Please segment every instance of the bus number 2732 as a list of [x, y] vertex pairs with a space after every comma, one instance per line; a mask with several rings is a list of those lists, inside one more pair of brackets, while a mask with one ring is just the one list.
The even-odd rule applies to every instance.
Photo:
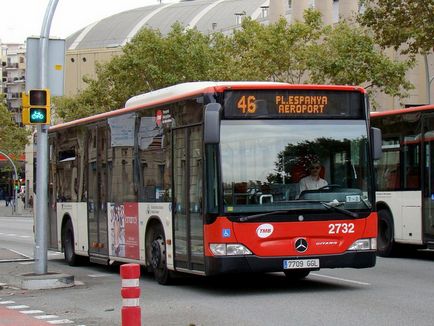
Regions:
[[342, 233], [340, 234], [354, 233], [355, 231], [355, 227], [354, 223], [332, 223], [334, 224], [329, 224], [328, 229], [329, 227], [329, 234], [337, 234]]

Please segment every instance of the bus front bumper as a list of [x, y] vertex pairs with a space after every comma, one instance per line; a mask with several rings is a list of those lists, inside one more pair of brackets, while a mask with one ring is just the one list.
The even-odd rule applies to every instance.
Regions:
[[369, 251], [348, 251], [342, 254], [337, 255], [317, 256], [304, 256], [282, 257], [272, 257], [264, 258], [252, 255], [247, 256], [223, 256], [219, 257], [215, 256], [209, 257], [205, 257], [206, 261], [206, 275], [214, 275], [223, 273], [244, 273], [267, 272], [283, 272], [284, 260], [315, 259], [319, 259], [319, 269], [326, 268], [367, 268], [375, 266], [376, 262], [376, 250]]

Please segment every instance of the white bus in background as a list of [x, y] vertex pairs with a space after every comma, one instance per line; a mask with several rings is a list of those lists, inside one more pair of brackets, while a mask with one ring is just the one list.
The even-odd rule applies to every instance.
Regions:
[[371, 113], [371, 125], [381, 129], [383, 140], [383, 156], [376, 164], [377, 190], [376, 197], [379, 217], [378, 252], [380, 256], [391, 256], [403, 245], [415, 245], [423, 248], [434, 249], [434, 111], [434, 105], [425, 106]]

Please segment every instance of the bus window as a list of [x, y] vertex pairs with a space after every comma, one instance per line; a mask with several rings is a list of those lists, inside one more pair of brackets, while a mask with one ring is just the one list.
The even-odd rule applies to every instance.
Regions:
[[56, 175], [57, 183], [56, 192], [57, 200], [63, 202], [75, 202], [79, 201], [79, 187], [81, 167], [80, 163], [81, 163], [77, 156], [79, 151], [79, 148], [77, 138], [77, 129], [73, 129], [68, 132], [68, 135], [60, 131], [58, 135], [59, 139], [57, 150], [57, 164]]
[[403, 190], [415, 190], [419, 189], [421, 185], [420, 182], [420, 139], [415, 139], [416, 137], [412, 136], [410, 137], [405, 137], [403, 149], [403, 169], [404, 173], [403, 178]]
[[108, 186], [111, 196], [109, 196], [111, 202], [120, 203], [137, 201], [137, 187], [134, 181], [134, 156], [135, 132], [136, 114], [128, 114], [108, 119], [109, 131], [109, 136], [108, 163], [110, 167], [107, 172], [112, 176], [108, 177], [111, 181]]

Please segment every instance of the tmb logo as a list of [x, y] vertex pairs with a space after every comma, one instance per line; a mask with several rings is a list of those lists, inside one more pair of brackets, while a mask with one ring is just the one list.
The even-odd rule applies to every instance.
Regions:
[[269, 224], [261, 224], [256, 230], [258, 237], [262, 238], [266, 238], [270, 236], [273, 233], [274, 229], [273, 225]]

